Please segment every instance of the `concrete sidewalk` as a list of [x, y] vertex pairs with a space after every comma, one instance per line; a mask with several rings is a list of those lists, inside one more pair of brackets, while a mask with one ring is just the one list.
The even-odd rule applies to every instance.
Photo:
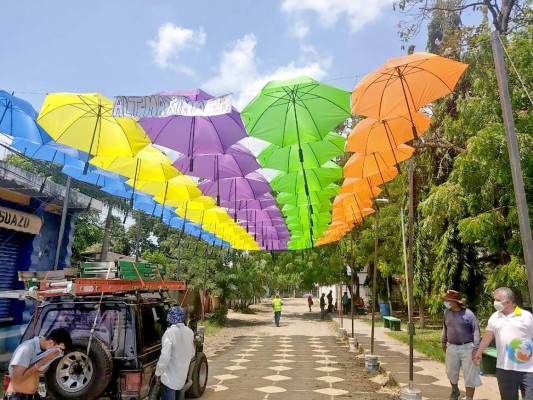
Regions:
[[[389, 329], [376, 326], [374, 348], [382, 367], [391, 374], [394, 380], [402, 387], [407, 387], [409, 382], [409, 347], [386, 334]], [[420, 390], [424, 399], [448, 399], [451, 391], [450, 383], [447, 378], [444, 364], [433, 360], [414, 350], [414, 387]], [[483, 375], [481, 379], [483, 385], [476, 389], [475, 400], [500, 400], [499, 390], [495, 376]], [[354, 323], [355, 338], [361, 347], [368, 353], [370, 352], [370, 339], [371, 329], [370, 325], [355, 318]], [[344, 319], [344, 326], [347, 330], [351, 337], [351, 319]], [[464, 397], [464, 381], [462, 375], [459, 382], [459, 387]]]

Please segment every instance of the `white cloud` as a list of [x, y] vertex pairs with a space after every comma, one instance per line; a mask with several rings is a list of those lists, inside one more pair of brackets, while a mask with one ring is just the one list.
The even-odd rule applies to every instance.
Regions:
[[159, 27], [158, 34], [158, 39], [155, 41], [148, 41], [147, 43], [153, 50], [155, 54], [155, 63], [162, 68], [172, 68], [184, 73], [191, 74], [193, 73], [191, 68], [180, 62], [179, 57], [182, 52], [191, 49], [197, 49], [205, 44], [206, 36], [202, 29], [195, 31], [189, 29], [176, 26], [169, 22]]
[[310, 30], [308, 25], [303, 21], [302, 20], [298, 20], [291, 24], [290, 33], [293, 36], [299, 39], [302, 39], [306, 37]]
[[307, 12], [312, 12], [318, 14], [319, 21], [325, 27], [331, 26], [344, 16], [346, 16], [352, 32], [359, 30], [366, 24], [376, 19], [384, 8], [392, 6], [394, 0], [297, 0], [283, 0], [282, 5], [282, 10], [288, 14], [299, 16]]
[[[276, 67], [270, 71], [260, 71], [258, 67], [261, 63], [256, 56], [256, 47], [258, 42], [256, 36], [251, 33], [238, 40], [230, 49], [223, 53], [216, 76], [210, 79], [201, 86], [214, 95], [220, 95], [228, 93], [233, 93], [232, 103], [240, 110], [254, 97], [260, 92], [264, 85], [270, 81], [289, 79], [302, 75], [306, 75], [317, 80], [323, 79], [327, 74], [327, 70], [331, 64], [330, 58], [320, 56], [312, 46], [301, 46], [297, 61], [290, 61], [284, 65]], [[255, 138], [247, 138], [242, 141], [243, 145], [257, 155], [268, 143]], [[265, 170], [267, 177], [271, 175]]]
[[317, 80], [324, 78], [331, 63], [331, 58], [321, 57], [309, 46], [302, 47], [298, 62], [290, 61], [285, 65], [279, 66], [271, 71], [263, 72], [258, 70], [258, 61], [256, 55], [257, 38], [252, 34], [248, 34], [236, 42], [234, 46], [222, 55], [217, 75], [201, 85], [209, 92], [218, 95], [233, 92], [233, 104], [240, 110], [256, 95], [257, 95], [265, 84], [272, 80], [281, 80], [293, 78], [300, 75], [306, 75]]

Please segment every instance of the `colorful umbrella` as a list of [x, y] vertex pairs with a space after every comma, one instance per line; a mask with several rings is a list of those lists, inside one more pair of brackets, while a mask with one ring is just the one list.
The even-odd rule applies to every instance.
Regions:
[[255, 157], [247, 148], [237, 142], [229, 148], [222, 154], [202, 154], [194, 156], [194, 171], [190, 171], [191, 161], [191, 157], [185, 155], [177, 159], [173, 165], [183, 173], [194, 176], [210, 180], [226, 179], [236, 177], [243, 177], [248, 174], [257, 170], [260, 166]]
[[[199, 187], [204, 194], [219, 198], [228, 201], [236, 202], [240, 200], [252, 200], [256, 199], [262, 195], [270, 192], [271, 188], [270, 185], [263, 176], [258, 173], [254, 172], [243, 178], [239, 177], [235, 178], [223, 179], [216, 181], [205, 181], [199, 184]], [[217, 204], [221, 203], [217, 200]]]
[[289, 80], [269, 82], [253, 100], [243, 109], [241, 114], [249, 135], [283, 147], [290, 145], [305, 143], [324, 139], [328, 133], [340, 123], [350, 116], [349, 93], [339, 88], [319, 82], [305, 76]]
[[257, 158], [262, 167], [288, 172], [297, 172], [302, 170], [302, 168], [317, 168], [323, 165], [331, 159], [344, 153], [345, 138], [335, 133], [328, 133], [323, 140], [302, 144], [301, 149], [303, 156], [303, 163], [300, 159], [299, 154], [299, 149], [297, 145], [282, 147], [273, 144], [267, 147], [259, 154]]
[[384, 151], [367, 154], [363, 154], [355, 153], [344, 166], [344, 176], [346, 177], [363, 178], [374, 175], [394, 167], [396, 163], [410, 158], [415, 149], [403, 144], [392, 150], [384, 150]]
[[306, 169], [298, 172], [282, 173], [273, 178], [271, 182], [272, 188], [280, 192], [293, 193], [306, 193], [323, 190], [326, 187], [337, 180], [342, 178], [342, 168], [336, 164], [330, 161], [325, 164], [320, 168]]
[[[194, 158], [201, 154], [222, 154], [231, 146], [247, 136], [238, 111], [233, 107], [231, 113], [211, 116], [185, 116], [177, 115], [161, 118], [141, 118], [139, 122], [146, 131], [154, 144], [161, 145], [178, 151], [189, 157], [190, 163], [188, 171], [194, 172]], [[188, 91], [164, 92], [159, 94], [166, 95], [184, 96], [196, 101], [212, 99], [212, 96], [200, 90]]]
[[[424, 106], [437, 99], [452, 92], [461, 75], [468, 66], [465, 64], [429, 53], [419, 52], [407, 56], [390, 59], [381, 67], [364, 77], [352, 92], [352, 109], [353, 113], [374, 118], [378, 120], [393, 116], [406, 115], [412, 122], [414, 113]], [[413, 137], [417, 137], [416, 127], [413, 122]]]
[[92, 155], [133, 157], [143, 148], [150, 143], [148, 136], [136, 121], [131, 118], [116, 118], [112, 116], [113, 102], [98, 93], [86, 94], [55, 93], [46, 96], [38, 120], [39, 124], [48, 132], [56, 142], [70, 146]]
[[52, 139], [49, 135], [36, 121], [37, 117], [37, 113], [30, 103], [0, 89], [0, 132], [15, 138], [25, 139], [30, 142], [38, 144], [49, 143]]

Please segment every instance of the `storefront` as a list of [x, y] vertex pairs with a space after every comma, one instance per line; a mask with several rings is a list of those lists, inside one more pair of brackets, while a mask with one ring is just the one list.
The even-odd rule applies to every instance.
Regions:
[[[59, 236], [65, 188], [28, 172], [4, 163], [0, 161], [0, 291], [8, 291], [24, 289], [23, 283], [18, 280], [18, 271], [44, 271], [54, 269], [55, 256], [59, 241]], [[34, 307], [34, 302], [0, 297], [0, 364], [8, 361], [11, 352], [18, 343], [20, 336], [31, 317]], [[58, 270], [69, 266], [74, 230], [74, 223], [78, 214], [89, 207], [98, 211], [101, 207], [101, 203], [76, 192], [71, 194], [68, 206], [65, 227], [59, 254]]]

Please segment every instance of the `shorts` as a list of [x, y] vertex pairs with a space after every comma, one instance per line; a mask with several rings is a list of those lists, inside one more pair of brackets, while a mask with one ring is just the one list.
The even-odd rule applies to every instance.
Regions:
[[448, 378], [452, 384], [457, 384], [459, 380], [459, 374], [460, 368], [462, 368], [465, 382], [465, 387], [477, 387], [482, 385], [478, 368], [472, 360], [472, 355], [474, 350], [473, 343], [469, 343], [462, 345], [456, 345], [448, 343], [446, 351], [446, 371]]

